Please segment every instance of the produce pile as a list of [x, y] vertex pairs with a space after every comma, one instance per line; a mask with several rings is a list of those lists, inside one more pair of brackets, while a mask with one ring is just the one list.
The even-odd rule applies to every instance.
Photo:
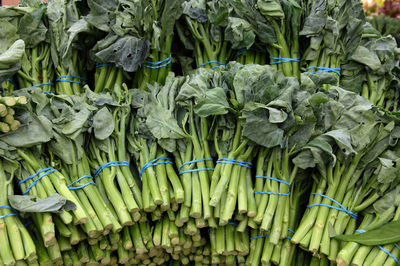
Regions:
[[216, 0], [210, 1], [188, 0], [52, 0], [47, 5], [38, 0], [25, 0], [17, 7], [0, 7], [0, 179], [0, 265], [209, 265], [398, 265], [400, 258], [400, 51], [395, 38], [374, 28], [366, 19], [360, 1], [296, 0]]

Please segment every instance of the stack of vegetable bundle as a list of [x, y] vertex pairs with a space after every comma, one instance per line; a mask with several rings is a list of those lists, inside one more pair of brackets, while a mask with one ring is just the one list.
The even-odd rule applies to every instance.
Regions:
[[0, 175], [2, 203], [0, 223], [4, 224], [2, 238], [7, 247], [0, 250], [0, 264], [11, 265], [116, 265], [212, 264], [247, 265], [326, 265], [330, 262], [342, 265], [394, 265], [400, 257], [397, 229], [398, 224], [399, 144], [400, 133], [398, 48], [394, 37], [383, 36], [365, 21], [360, 3], [356, 0], [336, 1], [257, 0], [190, 1], [176, 0], [138, 1], [115, 0], [99, 1], [52, 0], [47, 5], [35, 0], [25, 0], [19, 7], [0, 8], [0, 43], [0, 83], [3, 90], [0, 99]]

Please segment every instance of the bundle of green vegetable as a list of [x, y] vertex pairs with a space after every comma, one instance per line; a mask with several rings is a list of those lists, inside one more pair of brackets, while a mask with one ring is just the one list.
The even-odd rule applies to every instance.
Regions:
[[364, 98], [355, 94], [333, 86], [329, 91], [313, 94], [310, 103], [319, 120], [316, 125], [316, 129], [321, 133], [313, 138], [293, 160], [301, 168], [316, 167], [315, 171], [311, 175], [315, 179], [307, 210], [296, 232], [292, 238], [292, 242], [296, 243], [316, 254], [320, 253], [326, 255], [331, 260], [335, 260], [339, 249], [339, 242], [329, 238], [333, 232], [341, 234], [352, 224], [351, 220], [358, 217], [358, 212], [366, 207], [377, 198], [375, 194], [391, 184], [393, 177], [381, 178], [378, 171], [382, 166], [395, 167], [395, 165], [385, 165], [381, 154], [396, 144], [398, 136], [398, 125], [393, 118], [380, 110], [375, 108]]
[[341, 75], [341, 64], [345, 63], [348, 59], [355, 51], [361, 39], [361, 34], [363, 30], [363, 24], [365, 20], [361, 2], [357, 0], [341, 1], [337, 1], [333, 2], [324, 0], [318, 0], [316, 1], [307, 1], [304, 4], [305, 12], [305, 18], [300, 31], [299, 35], [306, 37], [308, 45], [302, 55], [301, 60], [305, 63], [304, 70], [313, 73], [322, 73], [332, 76], [336, 78]]
[[398, 111], [399, 107], [398, 105], [399, 93], [398, 87], [399, 85], [399, 68], [398, 64], [399, 52], [395, 39], [392, 36], [382, 37], [378, 34], [374, 33], [371, 29], [366, 27], [364, 35], [369, 37], [364, 38], [361, 43], [352, 54], [348, 63], [342, 66], [342, 72], [343, 76], [340, 81], [340, 85], [345, 89], [359, 93], [366, 98], [373, 104], [391, 111]]
[[[301, 1], [274, 1], [266, 0], [252, 1], [234, 0], [229, 2], [234, 10], [234, 15], [230, 19], [232, 23], [230, 27], [236, 31], [236, 35], [244, 35], [243, 31], [235, 25], [235, 22], [245, 25], [249, 25], [254, 34], [249, 33], [246, 34], [247, 50], [254, 41], [257, 46], [261, 46], [262, 50], [268, 52], [270, 64], [282, 71], [287, 76], [293, 76], [299, 78], [299, 64], [300, 60], [299, 49], [299, 33], [302, 10], [302, 5]], [[243, 27], [244, 32], [248, 31], [247, 27]], [[257, 39], [253, 38], [255, 34]]]
[[367, 17], [367, 21], [378, 31], [384, 36], [392, 35], [396, 40], [398, 44], [400, 40], [400, 24], [398, 20], [398, 19], [391, 17], [386, 16], [383, 14], [379, 14], [381, 15], [375, 15]]
[[[57, 94], [64, 94], [68, 95], [81, 93], [83, 86], [87, 80], [84, 74], [87, 68], [85, 60], [85, 47], [75, 40], [82, 37], [82, 32], [88, 32], [88, 26], [86, 22], [80, 19], [80, 15], [77, 7], [78, 3], [74, 1], [49, 1], [46, 12], [49, 24], [50, 46], [51, 59], [54, 65], [56, 82], [55, 86]], [[90, 43], [86, 39], [85, 43]], [[90, 39], [86, 35], [85, 38]]]
[[[351, 264], [360, 265], [396, 265], [398, 256], [400, 255], [400, 251], [398, 243], [394, 243], [396, 238], [390, 231], [394, 227], [398, 226], [398, 222], [400, 214], [399, 207], [399, 187], [397, 186], [391, 191], [387, 193], [371, 207], [367, 209], [364, 217], [357, 230], [355, 230], [356, 226], [354, 223], [351, 230], [361, 234], [368, 232], [369, 235], [344, 235], [336, 238], [347, 241], [355, 240], [358, 242], [347, 242], [345, 246], [340, 251], [337, 257], [337, 261], [338, 265], [347, 265]], [[388, 237], [394, 237], [394, 240], [387, 240]]]
[[18, 71], [17, 82], [19, 88], [24, 88], [34, 86], [39, 87], [44, 91], [52, 91], [54, 70], [50, 57], [50, 44], [47, 39], [48, 29], [46, 25], [47, 19], [45, 15], [47, 6], [42, 2], [33, 0], [29, 1], [24, 1], [21, 6], [1, 8], [0, 12], [1, 24], [5, 34], [1, 36], [2, 41], [8, 48], [8, 43], [12, 42], [18, 39], [22, 39], [25, 43], [25, 52], [20, 62], [21, 69]]
[[37, 255], [36, 244], [25, 227], [17, 213], [9, 204], [8, 195], [13, 194], [13, 179], [16, 173], [16, 166], [5, 160], [0, 160], [0, 185], [1, 191], [0, 193], [1, 203], [0, 210], [1, 218], [0, 228], [1, 226], [0, 234], [2, 245], [0, 252], [1, 262], [4, 265], [14, 265], [17, 261], [21, 261], [25, 260], [30, 263], [34, 263], [37, 259]]
[[359, 1], [234, 0], [204, 1], [52, 0], [47, 5], [38, 0], [25, 0], [17, 7], [0, 7], [0, 82], [2, 89], [0, 100], [0, 174], [2, 206], [0, 210], [0, 237], [7, 247], [0, 249], [0, 264], [11, 265], [167, 265], [193, 264], [250, 265], [327, 265], [335, 262], [340, 265], [395, 265], [400, 258], [398, 226], [399, 144], [400, 133], [398, 48], [394, 38], [378, 32], [365, 20]]

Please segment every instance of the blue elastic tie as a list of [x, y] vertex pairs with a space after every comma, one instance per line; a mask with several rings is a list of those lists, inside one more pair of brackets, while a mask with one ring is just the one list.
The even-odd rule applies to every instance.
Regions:
[[250, 240], [254, 239], [265, 238], [263, 237], [267, 237], [271, 236], [268, 234], [266, 235], [262, 235], [258, 236], [250, 237]]
[[15, 213], [8, 214], [1, 216], [0, 215], [0, 219], [12, 216], [16, 216], [17, 215], [13, 209], [9, 206], [4, 205], [0, 205], [0, 208], [7, 209], [8, 209], [14, 212]]
[[67, 75], [63, 75], [58, 78], [73, 78], [82, 80], [86, 81], [88, 79], [79, 76]]
[[116, 64], [112, 63], [106, 63], [104, 64], [96, 63], [96, 68], [104, 67], [107, 66], [112, 66]]
[[17, 87], [16, 83], [10, 78], [9, 78], [5, 80], [13, 84], [15, 88], [16, 87]]
[[60, 79], [56, 79], [56, 82], [61, 82], [74, 83], [78, 84], [83, 85], [83, 83], [79, 81], [70, 80], [62, 79], [58, 78]]
[[64, 79], [67, 78], [72, 78], [77, 79], [84, 80], [86, 81], [87, 79], [82, 77], [70, 75], [62, 75], [64, 76], [60, 76], [57, 80], [56, 78], [56, 82], [63, 82], [74, 83], [82, 85], [83, 85], [85, 84], [79, 81], [70, 80]]
[[279, 60], [281, 61], [274, 62], [270, 62], [270, 64], [288, 63], [289, 62], [300, 62], [300, 57], [298, 58], [286, 58], [274, 57], [270, 56], [270, 59], [275, 60]]
[[237, 58], [245, 52], [251, 50], [255, 50], [256, 52], [256, 49], [251, 47], [251, 48], [248, 49], [244, 48], [241, 49], [236, 53], [234, 57], [235, 59]]
[[34, 174], [18, 182], [19, 187], [22, 183], [23, 183], [30, 179], [31, 179], [40, 174], [43, 172], [47, 172], [46, 171], [54, 169], [53, 167], [50, 167], [40, 170]]
[[[271, 236], [268, 234], [267, 235], [263, 235], [251, 237], [250, 240], [255, 239], [267, 237]], [[288, 229], [288, 231], [294, 233], [292, 234], [296, 233], [291, 229]], [[288, 239], [291, 239], [291, 237], [289, 236], [285, 237]]]
[[199, 68], [206, 65], [210, 64], [215, 63], [219, 64], [219, 66], [215, 66], [210, 69], [220, 68], [218, 67], [222, 66], [226, 66], [227, 65], [216, 60], [213, 60], [209, 61], [205, 63], [201, 64], [198, 66], [196, 67]]
[[382, 246], [378, 245], [379, 248], [385, 253], [389, 256], [394, 259], [398, 266], [399, 264], [400, 266], [400, 263], [397, 258], [384, 248]]
[[171, 53], [167, 58], [160, 61], [154, 62], [149, 61], [145, 61], [143, 62], [147, 64], [142, 64], [144, 67], [152, 69], [156, 69], [164, 67], [168, 65], [172, 62], [172, 58]]
[[[256, 176], [256, 178], [263, 178], [268, 179], [281, 183], [288, 185], [290, 190], [291, 187], [290, 183], [287, 182], [282, 180], [271, 177], [265, 176]], [[287, 193], [269, 192], [259, 191], [254, 191], [255, 194], [261, 194], [278, 195], [285, 195], [287, 196], [291, 194], [291, 192], [290, 191]]]
[[195, 172], [200, 171], [206, 171], [210, 170], [211, 171], [215, 169], [213, 168], [204, 168], [192, 169], [186, 170], [181, 172], [182, 168], [186, 165], [198, 162], [205, 161], [211, 161], [214, 159], [210, 158], [206, 158], [208, 159], [199, 159], [191, 161], [186, 162], [182, 164], [182, 165], [178, 170], [178, 174], [181, 175], [185, 173]]
[[[47, 175], [48, 175], [58, 170], [51, 167], [49, 168], [45, 168], [50, 170], [47, 170], [49, 171], [42, 173], [44, 174], [39, 175], [39, 177], [37, 179], [33, 181], [31, 185], [29, 185], [25, 192], [24, 191], [23, 195], [26, 195], [30, 190], [33, 186], [35, 186], [38, 181]], [[21, 181], [18, 183], [24, 182], [29, 179], [31, 179], [32, 175], [31, 177], [28, 177], [28, 178]], [[37, 175], [39, 172], [43, 172], [44, 168], [43, 170], [41, 170], [35, 174], [33, 176]]]
[[[142, 169], [141, 169], [139, 174], [139, 178], [141, 178], [141, 177], [147, 168], [161, 164], [173, 164], [171, 159], [167, 157], [160, 157], [155, 159], [154, 159], [150, 161], [143, 165]], [[165, 160], [167, 161], [158, 162], [156, 162], [160, 160]]]
[[355, 219], [357, 219], [357, 215], [352, 212], [345, 209], [343, 205], [342, 205], [337, 201], [325, 195], [318, 193], [311, 193], [311, 195], [318, 195], [322, 197], [326, 198], [332, 201], [340, 206], [340, 208], [338, 207], [326, 204], [312, 204], [307, 206], [307, 208], [310, 208], [316, 206], [323, 206], [334, 209], [345, 212], [346, 213], [350, 216]]
[[32, 220], [28, 220], [24, 225], [26, 227], [27, 227], [32, 224], [33, 224], [33, 221]]
[[252, 163], [243, 161], [237, 160], [226, 158], [221, 158], [217, 160], [217, 163], [222, 163], [238, 165], [249, 168], [252, 168]]
[[38, 85], [33, 85], [33, 87], [38, 87], [46, 85], [53, 85], [53, 83], [51, 82], [46, 82], [48, 83], [36, 84]]
[[[288, 229], [288, 231], [294, 234], [295, 234], [295, 231], [291, 229]], [[292, 239], [292, 237], [290, 236], [286, 236], [287, 239]]]
[[234, 58], [236, 59], [237, 58], [245, 52], [248, 50], [245, 48], [240, 49], [237, 53], [236, 53]]
[[234, 222], [228, 222], [228, 224], [232, 225], [237, 226], [238, 224]]
[[108, 167], [121, 166], [125, 166], [130, 167], [129, 162], [125, 161], [113, 161], [106, 163], [100, 166], [95, 172], [93, 176], [95, 179], [99, 175], [102, 170]]
[[80, 181], [85, 178], [92, 178], [93, 180], [93, 177], [89, 175], [85, 175], [81, 177], [76, 180], [69, 185], [67, 186], [70, 190], [74, 190], [81, 189], [89, 185], [97, 185], [93, 182], [89, 182], [83, 185], [79, 186], [71, 186], [74, 184]]
[[45, 94], [52, 94], [54, 92], [50, 91], [45, 91], [41, 93]]
[[341, 70], [341, 68], [337, 68], [321, 67], [309, 67], [305, 70], [307, 71], [311, 69], [318, 69], [318, 71], [310, 72], [307, 73], [314, 73], [329, 72], [333, 72], [337, 74], [338, 76], [342, 76], [341, 75], [339, 71]]

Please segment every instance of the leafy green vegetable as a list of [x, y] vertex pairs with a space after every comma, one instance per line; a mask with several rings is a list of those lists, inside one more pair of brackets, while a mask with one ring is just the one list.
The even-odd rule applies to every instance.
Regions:
[[351, 235], [338, 235], [333, 238], [343, 241], [350, 241], [358, 243], [364, 245], [381, 245], [393, 243], [400, 241], [399, 236], [399, 229], [400, 221], [393, 221], [382, 226], [374, 230], [371, 230], [361, 234]]

